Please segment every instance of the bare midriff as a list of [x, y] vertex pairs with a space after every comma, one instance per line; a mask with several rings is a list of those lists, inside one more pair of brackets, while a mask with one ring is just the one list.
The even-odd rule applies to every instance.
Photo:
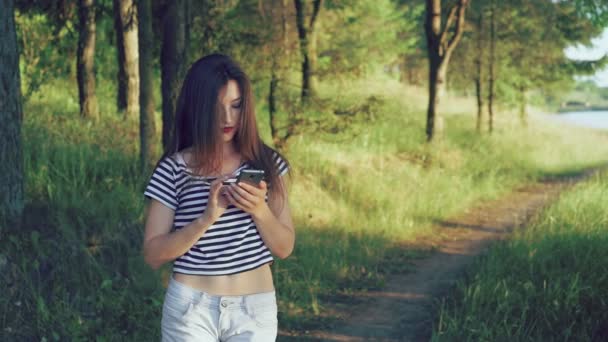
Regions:
[[174, 279], [188, 286], [213, 295], [235, 296], [274, 291], [274, 287], [272, 275], [269, 264], [265, 264], [252, 270], [230, 275], [215, 275], [211, 276], [201, 275], [193, 275], [175, 272], [173, 273]]

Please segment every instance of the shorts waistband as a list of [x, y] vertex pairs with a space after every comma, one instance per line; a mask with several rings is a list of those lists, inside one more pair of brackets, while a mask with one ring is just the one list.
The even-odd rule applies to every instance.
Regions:
[[241, 295], [214, 295], [189, 286], [176, 280], [172, 274], [171, 274], [167, 291], [169, 294], [181, 297], [186, 297], [194, 300], [198, 302], [204, 302], [212, 306], [220, 305], [225, 306], [225, 304], [245, 306], [250, 305], [255, 305], [256, 303], [265, 302], [267, 303], [269, 299], [276, 302], [276, 290], [266, 292]]

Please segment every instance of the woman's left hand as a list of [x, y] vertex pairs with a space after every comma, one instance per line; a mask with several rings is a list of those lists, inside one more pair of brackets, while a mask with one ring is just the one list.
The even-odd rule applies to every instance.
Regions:
[[264, 210], [268, 208], [267, 202], [265, 200], [265, 196], [267, 192], [267, 185], [265, 181], [261, 181], [258, 186], [253, 185], [245, 182], [235, 183], [228, 186], [228, 191], [226, 191], [226, 195], [230, 203], [255, 217], [259, 216]]

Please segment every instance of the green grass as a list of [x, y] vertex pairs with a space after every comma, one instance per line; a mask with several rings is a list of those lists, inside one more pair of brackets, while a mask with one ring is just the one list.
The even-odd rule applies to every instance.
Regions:
[[433, 340], [438, 341], [605, 341], [608, 337], [608, 301], [605, 294], [608, 289], [608, 215], [605, 205], [608, 194], [608, 174], [604, 173], [579, 186], [571, 192], [564, 195], [536, 219], [533, 224], [518, 232], [513, 239], [490, 250], [487, 255], [479, 259], [466, 278], [460, 282], [453, 294], [442, 302]]
[[[290, 141], [285, 152], [293, 167], [293, 181], [290, 187], [290, 202], [297, 232], [296, 250], [288, 260], [278, 260], [273, 267], [279, 301], [280, 327], [298, 329], [330, 323], [325, 299], [338, 293], [381, 287], [389, 270], [405, 268], [409, 259], [418, 256], [422, 249], [400, 250], [401, 242], [415, 243], [420, 236], [427, 241], [439, 238], [431, 223], [463, 210], [476, 201], [498, 197], [514, 186], [547, 175], [576, 170], [606, 161], [608, 137], [600, 133], [532, 120], [528, 129], [521, 129], [507, 110], [498, 111], [495, 135], [479, 137], [474, 131], [474, 101], [464, 98], [446, 98], [447, 137], [432, 148], [424, 144], [424, 91], [401, 85], [390, 79], [351, 80], [347, 84], [320, 83], [324, 100], [308, 109], [302, 116], [323, 119], [322, 131], [310, 127]], [[73, 81], [57, 80], [43, 87], [24, 107], [24, 128], [26, 196], [25, 224], [21, 227], [10, 227], [2, 238], [0, 298], [0, 339], [158, 340], [164, 287], [172, 265], [167, 264], [155, 273], [144, 263], [140, 252], [143, 238], [143, 190], [148, 179], [137, 174], [138, 123], [115, 114], [113, 92], [110, 85], [100, 84], [101, 121], [92, 123], [80, 120]], [[335, 108], [360, 108], [368, 103], [367, 112], [344, 119], [331, 114]], [[262, 101], [258, 101], [258, 120], [263, 136], [268, 140], [267, 119]], [[372, 94], [377, 100], [367, 101]]]

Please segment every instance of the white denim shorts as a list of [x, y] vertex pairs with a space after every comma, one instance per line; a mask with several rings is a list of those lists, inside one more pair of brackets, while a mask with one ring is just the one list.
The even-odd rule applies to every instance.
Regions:
[[171, 275], [163, 304], [161, 326], [162, 341], [231, 341], [276, 341], [278, 326], [276, 296], [275, 291], [238, 296], [222, 296], [212, 295], [189, 286], [178, 281]]

